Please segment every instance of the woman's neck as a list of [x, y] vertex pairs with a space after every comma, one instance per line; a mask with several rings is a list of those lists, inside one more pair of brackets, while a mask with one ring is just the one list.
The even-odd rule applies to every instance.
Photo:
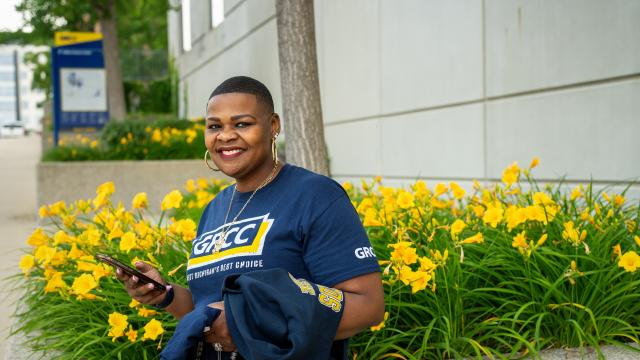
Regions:
[[253, 191], [259, 187], [264, 186], [269, 182], [273, 181], [279, 172], [282, 168], [284, 164], [280, 160], [275, 169], [273, 163], [263, 166], [259, 169], [257, 169], [254, 173], [240, 179], [236, 179], [236, 190], [239, 192], [248, 192]]

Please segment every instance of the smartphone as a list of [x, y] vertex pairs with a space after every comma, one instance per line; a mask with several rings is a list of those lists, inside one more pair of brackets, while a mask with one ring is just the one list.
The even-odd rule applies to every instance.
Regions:
[[146, 284], [150, 283], [154, 285], [154, 290], [166, 291], [166, 286], [158, 282], [143, 274], [138, 270], [119, 261], [107, 255], [103, 254], [96, 254], [95, 258], [100, 261], [121, 269], [122, 271], [130, 276], [134, 276], [138, 277], [139, 281]]

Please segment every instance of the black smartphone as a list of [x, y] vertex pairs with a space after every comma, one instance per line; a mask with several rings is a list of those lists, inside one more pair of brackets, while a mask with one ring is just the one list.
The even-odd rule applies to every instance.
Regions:
[[103, 254], [96, 254], [95, 258], [100, 261], [121, 269], [122, 271], [130, 276], [134, 276], [138, 277], [139, 281], [146, 284], [150, 283], [154, 285], [154, 290], [166, 291], [166, 286], [147, 276], [142, 273], [136, 269], [121, 262], [107, 255]]

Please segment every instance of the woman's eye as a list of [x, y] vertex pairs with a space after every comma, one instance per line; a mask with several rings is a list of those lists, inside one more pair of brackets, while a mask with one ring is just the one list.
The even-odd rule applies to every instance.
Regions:
[[207, 129], [214, 130], [216, 130], [220, 128], [220, 125], [214, 124], [209, 124], [207, 127]]
[[245, 122], [240, 122], [236, 124], [236, 127], [242, 128], [250, 126], [252, 124]]

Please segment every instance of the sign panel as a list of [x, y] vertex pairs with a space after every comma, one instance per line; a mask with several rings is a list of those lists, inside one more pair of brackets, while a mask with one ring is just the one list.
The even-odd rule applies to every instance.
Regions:
[[51, 49], [53, 94], [54, 136], [54, 141], [56, 145], [59, 137], [59, 131], [83, 127], [101, 128], [105, 125], [109, 118], [102, 41], [102, 35], [98, 33], [59, 32], [55, 34], [55, 47]]
[[102, 40], [102, 33], [86, 32], [76, 32], [64, 31], [54, 32], [54, 46], [58, 47], [62, 46], [95, 41]]
[[107, 111], [106, 80], [106, 74], [104, 69], [60, 68], [61, 86], [61, 107], [63, 112], [78, 111], [93, 111], [102, 112]]

